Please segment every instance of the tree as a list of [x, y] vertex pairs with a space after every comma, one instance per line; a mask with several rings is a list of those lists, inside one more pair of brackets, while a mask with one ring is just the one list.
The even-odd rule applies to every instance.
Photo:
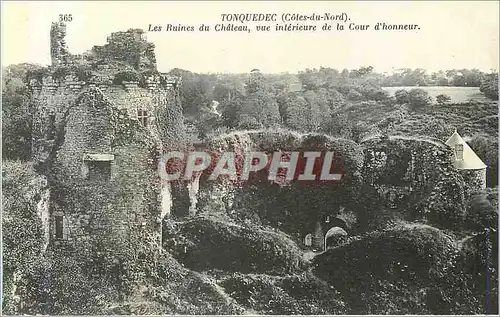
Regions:
[[360, 67], [357, 71], [357, 73], [360, 75], [358, 76], [362, 76], [372, 73], [372, 72], [374, 68], [373, 66], [368, 66], [366, 67]]
[[443, 94], [438, 94], [440, 95], [436, 96], [436, 102], [441, 105], [445, 104], [447, 102], [451, 101], [451, 97], [447, 95]]
[[348, 93], [347, 98], [350, 100], [360, 100], [364, 97], [363, 96], [358, 90], [354, 89], [350, 89]]
[[395, 91], [395, 96], [397, 104], [404, 104], [409, 103], [409, 92], [406, 90], [402, 89]]
[[214, 75], [192, 73], [192, 72], [180, 69], [174, 69], [169, 72], [169, 74], [182, 77], [182, 83], [180, 87], [180, 94], [183, 114], [187, 116], [197, 116], [201, 108], [208, 106], [212, 102], [214, 93], [214, 89], [213, 89], [216, 79]]
[[41, 177], [37, 176], [31, 163], [22, 163], [18, 161], [4, 161], [2, 164], [3, 173], [2, 186], [2, 194], [3, 260], [3, 276], [4, 294], [2, 306], [8, 311], [13, 310], [11, 299], [14, 275], [23, 274], [30, 270], [31, 268], [41, 255], [44, 241], [42, 224], [40, 219], [37, 214], [36, 206], [34, 202], [35, 198], [41, 196], [41, 189], [40, 185], [43, 181]]
[[196, 124], [201, 137], [204, 138], [210, 133], [219, 130], [222, 126], [223, 121], [222, 116], [217, 113], [212, 109], [208, 107], [204, 107], [200, 109], [200, 112], [196, 121]]
[[498, 143], [497, 139], [492, 137], [480, 134], [478, 134], [473, 136], [471, 140], [468, 143], [473, 150], [483, 161], [488, 166], [487, 171], [487, 175], [488, 187], [492, 187], [497, 186], [498, 182]]
[[288, 105], [286, 109], [285, 120], [286, 125], [290, 128], [297, 131], [306, 131], [307, 121], [307, 100], [303, 96], [298, 94], [293, 93], [289, 96], [287, 101]]
[[492, 73], [484, 76], [480, 86], [480, 91], [484, 93], [486, 97], [487, 97], [493, 100], [498, 100], [498, 73]]
[[416, 88], [409, 91], [409, 97], [408, 95], [409, 101], [409, 105], [413, 107], [422, 107], [427, 105], [431, 103], [432, 99], [428, 93], [424, 90], [419, 88]]
[[245, 93], [245, 88], [243, 82], [235, 75], [227, 75], [219, 79], [214, 88], [213, 99], [219, 102], [218, 108], [222, 115], [222, 124], [226, 127], [232, 129], [238, 125], [239, 115], [241, 111]]
[[27, 85], [28, 75], [33, 72], [42, 69], [41, 66], [30, 64], [19, 64], [15, 65], [11, 65], [3, 69], [2, 88], [2, 132], [3, 138], [2, 151], [2, 157], [6, 159], [14, 159], [29, 160], [31, 153], [32, 119], [32, 114], [30, 102], [30, 93]]
[[486, 228], [495, 228], [498, 221], [498, 214], [496, 209], [494, 209], [491, 203], [487, 198], [487, 194], [479, 192], [473, 195], [469, 203], [467, 215], [468, 226], [472, 229], [478, 231], [482, 231]]
[[281, 120], [278, 104], [270, 86], [265, 80], [264, 75], [255, 71], [254, 73], [251, 73], [246, 83], [246, 94], [239, 112], [239, 116], [245, 115], [253, 118], [264, 127], [272, 127], [280, 124]]

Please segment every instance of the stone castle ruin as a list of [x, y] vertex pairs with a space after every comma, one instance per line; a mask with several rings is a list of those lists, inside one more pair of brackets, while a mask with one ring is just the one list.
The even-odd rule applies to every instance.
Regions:
[[[143, 30], [137, 29], [113, 33], [104, 46], [94, 46], [91, 50], [80, 55], [70, 55], [65, 41], [66, 27], [63, 23], [53, 23], [50, 32], [52, 65], [42, 72], [32, 74], [30, 81], [33, 109], [33, 157], [39, 172], [47, 177], [48, 186], [38, 205], [45, 231], [45, 246], [53, 245], [74, 248], [102, 248], [115, 256], [138, 257], [144, 248], [161, 247], [161, 227], [164, 216], [169, 213], [172, 202], [170, 186], [161, 184], [157, 169], [159, 157], [164, 150], [169, 150], [180, 140], [171, 110], [176, 108], [182, 121], [179, 93], [181, 78], [157, 72], [154, 45], [146, 41]], [[359, 160], [350, 171], [359, 171], [360, 178], [387, 209], [403, 210], [421, 201], [440, 204], [444, 190], [458, 203], [462, 198], [460, 193], [457, 160], [475, 161], [472, 167], [466, 164], [463, 169], [473, 169], [478, 176], [477, 187], [484, 188], [484, 164], [476, 159], [461, 138], [454, 136], [446, 143], [399, 137], [369, 139], [353, 146], [352, 153], [359, 153]], [[321, 207], [316, 217], [301, 225], [297, 234], [303, 245], [320, 250], [327, 248], [327, 238], [340, 239], [350, 231], [355, 218], [353, 206], [344, 205], [333, 193], [328, 192], [333, 207]], [[206, 195], [211, 201], [218, 192], [212, 188], [200, 189], [199, 178], [187, 185], [191, 204], [187, 215], [195, 215], [197, 198]], [[220, 150], [233, 148], [231, 136], [221, 141]], [[417, 211], [425, 214], [433, 205], [419, 206]], [[230, 197], [227, 187], [221, 191], [221, 196]], [[253, 139], [254, 146], [261, 144]], [[243, 139], [252, 137], [247, 133]]]
[[153, 44], [146, 41], [142, 30], [134, 29], [112, 34], [104, 46], [96, 46], [82, 55], [70, 55], [65, 41], [66, 27], [63, 23], [53, 23], [50, 32], [52, 65], [42, 72], [32, 74], [30, 81], [33, 110], [33, 158], [40, 173], [46, 175], [49, 185], [38, 206], [45, 230], [45, 248], [50, 244], [71, 247], [100, 246], [116, 255], [139, 253], [140, 247], [152, 243], [161, 246], [161, 217], [166, 213], [161, 211], [163, 191], [157, 177], [157, 161], [165, 143], [165, 132], [161, 124], [170, 108], [179, 107], [179, 89], [182, 79], [157, 72]]

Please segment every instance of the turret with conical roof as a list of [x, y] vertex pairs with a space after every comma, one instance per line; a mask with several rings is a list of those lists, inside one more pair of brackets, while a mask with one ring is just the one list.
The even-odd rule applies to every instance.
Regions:
[[473, 189], [482, 189], [486, 188], [486, 170], [487, 166], [477, 155], [463, 139], [458, 133], [456, 129], [455, 130], [451, 137], [446, 141], [446, 145], [450, 146], [453, 150], [453, 154], [451, 158], [454, 165], [458, 170], [462, 171], [465, 180]]
[[462, 170], [475, 170], [484, 169], [487, 167], [484, 163], [469, 146], [458, 133], [456, 129], [450, 138], [446, 141], [446, 145], [450, 146], [453, 150], [453, 162], [456, 168]]

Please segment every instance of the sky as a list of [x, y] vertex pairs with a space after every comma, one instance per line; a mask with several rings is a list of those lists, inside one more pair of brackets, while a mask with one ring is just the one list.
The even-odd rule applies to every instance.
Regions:
[[[155, 25], [178, 24], [198, 26], [203, 23], [212, 27], [221, 23], [221, 14], [234, 13], [276, 13], [279, 19], [283, 13], [313, 14], [340, 14], [345, 12], [351, 20], [346, 23], [374, 26], [378, 21], [390, 24], [419, 24], [420, 31], [385, 31], [279, 32], [208, 32], [147, 32], [147, 39], [155, 44], [158, 69], [165, 72], [173, 68], [180, 68], [201, 73], [246, 73], [255, 68], [265, 73], [294, 72], [308, 68], [331, 67], [338, 69], [356, 69], [362, 66], [374, 66], [376, 72], [390, 72], [399, 68], [423, 68], [430, 72], [440, 70], [467, 68], [477, 68], [484, 71], [498, 70], [499, 50], [499, 1], [447, 1], [443, 2], [405, 1], [334, 2], [330, 1], [259, 2], [241, 1], [228, 2], [116, 1], [57, 2], [31, 1], [22, 2], [2, 1], [2, 66], [26, 62], [48, 65], [50, 61], [49, 33], [51, 22], [58, 20], [59, 14], [72, 14], [73, 20], [67, 24], [67, 43], [71, 53], [79, 54], [97, 45], [105, 45], [107, 37], [113, 32], [136, 28], [147, 30], [150, 24]], [[325, 22], [315, 22], [319, 29]], [[252, 22], [247, 24], [254, 28], [256, 23]], [[270, 23], [274, 27], [275, 23], [284, 24], [280, 21]]]

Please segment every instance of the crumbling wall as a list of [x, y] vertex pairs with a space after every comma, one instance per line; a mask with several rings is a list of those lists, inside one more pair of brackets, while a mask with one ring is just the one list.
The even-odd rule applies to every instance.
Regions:
[[451, 149], [443, 143], [419, 138], [395, 137], [375, 138], [363, 142], [365, 157], [365, 163], [363, 167], [363, 176], [365, 180], [365, 187], [359, 199], [366, 206], [365, 215], [372, 214], [369, 218], [377, 218], [381, 220], [385, 214], [386, 218], [394, 220], [396, 216], [393, 212], [406, 220], [427, 219], [439, 226], [452, 226], [459, 225], [464, 215], [465, 197], [465, 184], [463, 178], [450, 161]]
[[112, 60], [125, 62], [139, 71], [150, 70], [156, 70], [156, 59], [154, 51], [154, 44], [146, 41], [145, 32], [140, 29], [129, 29], [128, 31], [112, 33], [107, 39], [108, 43], [103, 46], [94, 46], [91, 52], [94, 54], [93, 58], [97, 60]]
[[[51, 29], [51, 48], [52, 66], [30, 74], [30, 85], [33, 107], [33, 155], [39, 172], [48, 176], [50, 189], [39, 203], [40, 213], [49, 214], [45, 226], [47, 235], [54, 244], [81, 247], [88, 250], [99, 248], [117, 253], [138, 253], [140, 249], [152, 241], [161, 239], [160, 217], [169, 211], [172, 201], [170, 190], [165, 190], [159, 182], [157, 167], [159, 153], [165, 148], [165, 131], [170, 131], [166, 138], [172, 144], [179, 140], [178, 127], [174, 121], [182, 123], [179, 100], [180, 78], [162, 75], [156, 71], [156, 61], [153, 44], [146, 41], [143, 30], [136, 29], [114, 33], [109, 37], [106, 45], [97, 47], [81, 55], [70, 55], [65, 41], [66, 27], [63, 23], [53, 23]], [[110, 161], [110, 179], [90, 180], [92, 160]], [[55, 238], [56, 217], [63, 217], [63, 237]], [[138, 108], [145, 111], [146, 123], [138, 121]]]
[[51, 53], [52, 65], [57, 66], [68, 63], [69, 57], [69, 53], [65, 39], [66, 33], [66, 25], [61, 22], [53, 22], [51, 26], [50, 35], [51, 43], [50, 41]]
[[[300, 134], [289, 131], [243, 131], [218, 137], [208, 142], [207, 146], [209, 150], [215, 153], [234, 152], [238, 155], [244, 155], [254, 151], [260, 152], [273, 153], [277, 151], [296, 151], [301, 152], [310, 151], [335, 151], [335, 166], [330, 172], [343, 171], [343, 178], [341, 182], [323, 181], [316, 180], [307, 182], [295, 180], [280, 182], [269, 181], [266, 168], [258, 173], [252, 173], [248, 181], [235, 182], [223, 177], [213, 181], [208, 180], [209, 172], [203, 173], [200, 182], [197, 209], [198, 213], [213, 213], [222, 211], [228, 214], [237, 221], [271, 226], [289, 234], [297, 241], [302, 241], [305, 235], [315, 230], [316, 223], [323, 220], [326, 215], [333, 217], [340, 211], [340, 205], [344, 205], [355, 197], [361, 178], [360, 170], [363, 162], [363, 157], [361, 149], [354, 141], [333, 138], [319, 134]], [[302, 158], [299, 165], [305, 162]], [[298, 168], [295, 173], [300, 173]]]
[[486, 168], [482, 169], [474, 170], [460, 170], [460, 172], [463, 176], [466, 181], [467, 185], [468, 194], [485, 189], [486, 187], [486, 181], [487, 177]]
[[[159, 215], [157, 196], [159, 190], [157, 182], [156, 158], [158, 149], [150, 133], [135, 120], [130, 119], [125, 111], [121, 111], [109, 103], [96, 87], [81, 94], [74, 105], [67, 111], [64, 138], [52, 165], [51, 173], [54, 177], [52, 184], [51, 237], [55, 243], [73, 245], [84, 248], [89, 252], [96, 248], [119, 256], [128, 256], [136, 254], [139, 245], [152, 236], [159, 240], [161, 233], [157, 220]], [[88, 179], [88, 159], [96, 156], [100, 159], [110, 160], [111, 171], [108, 179]], [[56, 216], [64, 216], [64, 237], [58, 241], [55, 237], [54, 220]]]

